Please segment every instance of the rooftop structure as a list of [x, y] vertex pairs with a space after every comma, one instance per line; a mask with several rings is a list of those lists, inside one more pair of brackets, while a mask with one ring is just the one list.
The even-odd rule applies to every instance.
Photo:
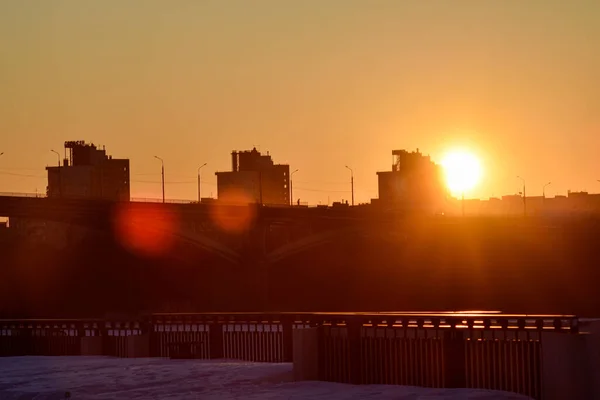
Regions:
[[232, 159], [232, 170], [225, 172], [216, 172], [217, 177], [218, 195], [219, 200], [236, 203], [257, 203], [273, 205], [290, 205], [289, 165], [275, 164], [269, 154], [263, 155], [254, 148], [249, 151], [233, 151], [231, 155]]
[[438, 211], [443, 207], [447, 194], [443, 180], [443, 174], [440, 166], [431, 161], [430, 156], [424, 156], [418, 149], [412, 153], [405, 150], [392, 150], [393, 162], [391, 171], [377, 172], [378, 178], [379, 203], [398, 207], [428, 211]]
[[128, 159], [114, 159], [106, 154], [105, 148], [99, 149], [93, 144], [88, 144], [83, 141], [68, 141], [64, 143], [65, 155], [60, 165], [46, 168], [48, 175], [48, 182], [47, 193], [48, 197], [77, 198], [84, 198], [120, 201], [128, 201], [130, 197], [130, 171]]

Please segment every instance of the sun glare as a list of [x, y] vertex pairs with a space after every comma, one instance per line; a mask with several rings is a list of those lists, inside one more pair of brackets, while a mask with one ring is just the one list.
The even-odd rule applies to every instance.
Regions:
[[469, 152], [461, 150], [449, 151], [442, 161], [442, 166], [444, 170], [446, 184], [453, 195], [461, 195], [470, 190], [480, 181], [482, 173], [481, 165], [477, 157], [473, 154]]

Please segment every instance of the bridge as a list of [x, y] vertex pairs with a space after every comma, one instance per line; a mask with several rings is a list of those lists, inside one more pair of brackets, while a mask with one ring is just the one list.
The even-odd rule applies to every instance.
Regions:
[[[237, 205], [215, 202], [206, 204], [184, 203], [117, 202], [82, 199], [66, 199], [13, 196], [0, 196], [0, 215], [14, 219], [41, 220], [108, 231], [121, 230], [126, 224], [128, 233], [135, 232], [134, 225], [147, 232], [154, 232], [155, 236], [167, 239], [175, 238], [214, 252], [235, 263], [255, 253], [266, 260], [280, 260], [286, 256], [286, 250], [292, 253], [326, 241], [340, 234], [356, 231], [357, 227], [388, 222], [399, 214], [377, 212], [371, 207], [296, 207], [266, 206], [254, 204]], [[292, 244], [291, 236], [299, 239]], [[268, 251], [278, 248], [271, 256]], [[302, 234], [291, 235], [293, 230]], [[282, 233], [287, 239], [282, 243]], [[240, 254], [242, 247], [246, 253]]]
[[[76, 231], [82, 227], [91, 232], [77, 243], [73, 234], [63, 250], [42, 246], [21, 237], [0, 243], [2, 259], [0, 277], [6, 287], [0, 295], [0, 313], [21, 307], [37, 308], [33, 316], [54, 315], [52, 310], [72, 308], [74, 313], [118, 311], [119, 307], [174, 311], [251, 311], [255, 310], [354, 311], [413, 309], [420, 310], [492, 309], [513, 312], [595, 315], [600, 311], [595, 284], [600, 276], [600, 254], [596, 251], [600, 225], [596, 219], [572, 218], [527, 218], [416, 216], [378, 209], [372, 206], [329, 208], [242, 206], [219, 204], [171, 204], [132, 202], [115, 203], [98, 201], [0, 196], [0, 215], [13, 219], [54, 221], [64, 229]], [[104, 298], [108, 287], [114, 294], [111, 305], [93, 299]], [[77, 304], [70, 303], [69, 296], [81, 299]]]

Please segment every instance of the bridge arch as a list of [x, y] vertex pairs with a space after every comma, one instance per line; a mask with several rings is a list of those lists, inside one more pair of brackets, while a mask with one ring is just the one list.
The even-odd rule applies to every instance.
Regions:
[[369, 237], [374, 237], [381, 241], [386, 241], [397, 243], [399, 240], [404, 241], [407, 237], [403, 231], [394, 232], [379, 226], [374, 227], [356, 226], [334, 229], [321, 232], [308, 236], [280, 247], [272, 251], [266, 255], [266, 261], [271, 264], [280, 262], [288, 258], [326, 244], [352, 237], [360, 236]]

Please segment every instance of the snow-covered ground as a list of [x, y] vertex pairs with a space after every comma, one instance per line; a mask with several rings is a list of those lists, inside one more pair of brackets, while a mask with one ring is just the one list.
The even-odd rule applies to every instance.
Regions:
[[78, 357], [26, 357], [0, 358], [0, 399], [38, 400], [65, 399], [65, 392], [69, 392], [72, 400], [91, 399], [191, 399], [213, 400], [230, 399], [274, 399], [289, 400], [308, 399], [323, 400], [352, 399], [437, 400], [441, 399], [522, 400], [527, 398], [515, 394], [489, 391], [460, 389], [456, 390], [376, 385], [357, 386], [322, 382], [293, 382], [291, 376], [292, 366], [288, 364], [270, 364], [224, 361], [150, 359], [125, 359], [102, 357]]

